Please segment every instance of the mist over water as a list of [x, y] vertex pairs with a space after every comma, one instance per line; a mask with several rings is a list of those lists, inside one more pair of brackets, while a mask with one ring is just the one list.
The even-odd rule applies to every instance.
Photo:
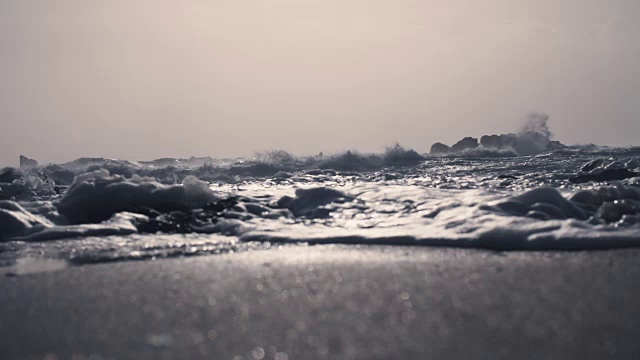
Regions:
[[552, 139], [553, 135], [550, 129], [549, 122], [549, 115], [545, 113], [532, 112], [528, 114], [526, 120], [518, 134], [520, 138], [533, 143], [537, 149], [546, 149]]
[[551, 140], [553, 134], [550, 129], [549, 124], [549, 115], [545, 113], [532, 112], [528, 114], [527, 118], [520, 131], [521, 134], [530, 132], [533, 133], [537, 133], [543, 135], [547, 140]]

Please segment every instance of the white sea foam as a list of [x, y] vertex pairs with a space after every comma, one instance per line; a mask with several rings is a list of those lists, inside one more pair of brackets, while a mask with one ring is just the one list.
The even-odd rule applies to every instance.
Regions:
[[145, 178], [134, 175], [131, 179], [127, 179], [118, 175], [110, 176], [106, 170], [99, 170], [87, 174], [79, 175], [74, 181], [65, 194], [56, 205], [60, 213], [72, 224], [93, 223], [103, 221], [109, 218], [114, 214], [125, 211], [138, 211], [144, 209], [150, 209], [160, 211], [170, 211], [201, 207], [210, 202], [217, 200], [217, 197], [206, 184], [194, 177], [190, 176], [186, 177], [183, 186], [169, 186], [158, 183], [152, 178]]
[[636, 215], [621, 216], [611, 224], [606, 219], [614, 218], [622, 211], [615, 205], [638, 198], [639, 191], [635, 188], [621, 185], [614, 188], [605, 188], [587, 191], [597, 197], [604, 192], [612, 202], [601, 202], [612, 205], [601, 212], [590, 212], [580, 208], [580, 204], [568, 199], [552, 188], [538, 188], [514, 197], [506, 193], [480, 190], [445, 190], [406, 186], [366, 186], [353, 187], [348, 193], [357, 193], [360, 201], [333, 207], [331, 219], [311, 222], [299, 222], [287, 225], [262, 219], [253, 219], [254, 228], [241, 235], [241, 239], [248, 241], [304, 241], [314, 243], [338, 242], [343, 243], [404, 244], [491, 248], [500, 250], [515, 249], [581, 249], [604, 248], [640, 245], [640, 208], [636, 207]]
[[70, 237], [110, 235], [124, 235], [137, 232], [135, 224], [145, 216], [128, 212], [167, 211], [182, 211], [201, 207], [218, 200], [218, 196], [203, 182], [192, 176], [186, 177], [183, 185], [166, 186], [150, 178], [143, 178], [135, 175], [129, 179], [116, 175], [112, 176], [104, 169], [77, 176], [67, 191], [61, 199], [47, 202], [30, 202], [25, 204], [29, 211], [19, 204], [11, 201], [0, 201], [0, 240], [7, 239], [29, 241], [49, 240]]
[[[48, 166], [1, 174], [0, 179], [11, 180], [0, 187], [26, 186], [28, 195], [0, 201], [0, 245], [10, 250], [18, 240], [27, 243], [73, 238], [98, 245], [102, 238], [127, 240], [138, 233], [165, 232], [170, 239], [173, 233], [199, 233], [203, 240], [219, 234], [234, 240], [224, 244], [230, 249], [239, 243], [299, 242], [322, 243], [331, 242], [481, 247], [501, 250], [522, 249], [585, 249], [640, 246], [640, 178], [634, 178], [640, 156], [639, 148], [568, 147], [533, 156], [498, 157], [480, 152], [466, 156], [425, 157], [396, 145], [379, 155], [366, 155], [350, 152], [322, 157], [300, 158], [281, 152], [268, 153], [252, 160], [220, 161], [198, 167], [161, 167], [168, 159], [149, 164], [95, 159], [78, 161], [66, 168], [80, 169], [86, 164], [97, 169], [87, 172]], [[54, 180], [60, 171], [72, 171], [76, 178], [65, 187]], [[127, 258], [111, 246], [112, 255], [100, 255], [95, 258]], [[161, 183], [158, 178], [167, 179], [170, 174], [178, 184]], [[208, 244], [194, 251], [208, 253], [210, 248], [221, 249]], [[167, 248], [158, 252], [185, 254], [187, 249], [174, 252]], [[117, 166], [117, 174], [111, 174], [107, 168]], [[0, 247], [0, 254], [12, 254]], [[196, 177], [208, 179], [208, 184]]]

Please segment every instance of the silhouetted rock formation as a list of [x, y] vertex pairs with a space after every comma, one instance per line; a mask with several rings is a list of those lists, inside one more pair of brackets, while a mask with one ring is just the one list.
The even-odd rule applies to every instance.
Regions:
[[631, 171], [627, 169], [612, 169], [606, 169], [598, 173], [592, 174], [584, 174], [569, 178], [570, 183], [587, 183], [592, 181], [595, 182], [602, 182], [617, 181], [631, 178], [640, 176], [640, 173], [638, 172]]
[[441, 143], [436, 143], [432, 145], [430, 150], [430, 154], [435, 155], [441, 155], [450, 153], [451, 149], [449, 146]]
[[465, 138], [459, 141], [451, 147], [451, 151], [454, 152], [459, 152], [470, 149], [475, 149], [479, 146], [478, 139], [476, 138], [469, 137], [465, 137]]
[[[483, 136], [481, 139], [481, 145], [488, 149], [500, 150], [511, 149], [522, 155], [536, 154], [549, 149], [551, 143], [546, 135], [535, 132], [528, 131], [517, 134], [507, 134]], [[559, 145], [559, 142], [554, 142]]]
[[544, 151], [559, 149], [566, 146], [557, 141], [550, 141], [546, 134], [529, 131], [525, 131], [517, 134], [485, 135], [481, 137], [479, 144], [477, 138], [466, 137], [455, 144], [450, 148], [442, 143], [436, 143], [432, 145], [430, 154], [435, 155], [439, 155], [451, 153], [458, 153], [463, 151], [476, 149], [480, 147], [489, 150], [511, 150], [520, 155], [531, 155], [540, 153]]
[[481, 145], [486, 148], [493, 149], [497, 149], [502, 147], [502, 138], [504, 135], [500, 136], [498, 135], [486, 135], [481, 137], [480, 142]]
[[27, 168], [36, 167], [38, 166], [38, 162], [37, 161], [26, 157], [22, 155], [20, 155], [20, 168]]
[[431, 150], [431, 154], [438, 155], [449, 153], [456, 153], [479, 148], [480, 151], [489, 150], [504, 151], [521, 155], [531, 155], [538, 154], [545, 151], [560, 149], [566, 146], [557, 141], [550, 141], [553, 136], [548, 124], [549, 118], [548, 114], [535, 112], [528, 114], [526, 120], [518, 133], [513, 133], [497, 135], [486, 135], [482, 136], [478, 144], [478, 139], [470, 137], [466, 137], [453, 145], [449, 151], [445, 151], [446, 145], [439, 143], [434, 144]]

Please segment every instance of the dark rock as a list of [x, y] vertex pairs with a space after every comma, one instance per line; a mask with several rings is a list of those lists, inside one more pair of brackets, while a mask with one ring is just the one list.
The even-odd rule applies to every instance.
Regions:
[[433, 155], [440, 155], [447, 154], [451, 152], [451, 148], [447, 145], [438, 142], [432, 145], [430, 150], [430, 154]]
[[225, 216], [238, 202], [238, 198], [234, 197], [230, 197], [206, 205], [201, 209], [172, 211], [164, 213], [151, 209], [141, 209], [137, 212], [145, 215], [149, 218], [145, 220], [138, 220], [136, 227], [140, 233], [155, 233], [159, 232], [168, 233], [190, 233], [196, 231], [200, 226], [215, 224], [219, 218]]
[[626, 179], [640, 176], [640, 172], [629, 171], [628, 169], [607, 169], [597, 174], [588, 174], [580, 175], [569, 178], [570, 183], [585, 183], [593, 181], [594, 182], [604, 182], [622, 180]]
[[501, 147], [500, 136], [496, 135], [484, 135], [486, 136], [482, 136], [480, 140], [480, 144], [484, 147], [490, 149], [498, 149]]
[[514, 134], [503, 134], [499, 135], [494, 135], [484, 136], [481, 138], [481, 142], [484, 147], [492, 149], [499, 149], [497, 150], [508, 148], [515, 148], [518, 142], [518, 135]]
[[37, 161], [26, 157], [22, 155], [20, 155], [20, 168], [27, 168], [36, 167], [38, 166], [38, 162]]
[[478, 138], [466, 137], [465, 138], [459, 141], [451, 147], [451, 151], [455, 153], [455, 152], [459, 152], [470, 149], [476, 149], [479, 145]]
[[481, 136], [479, 144], [477, 139], [470, 137], [466, 137], [451, 147], [450, 152], [455, 153], [477, 148], [480, 144], [484, 150], [498, 150], [508, 154], [514, 152], [520, 155], [535, 155], [545, 151], [561, 149], [566, 146], [556, 141], [551, 141], [552, 134], [548, 126], [549, 115], [535, 113], [529, 115], [527, 121], [518, 133], [496, 134]]
[[21, 177], [19, 173], [13, 168], [5, 168], [0, 174], [0, 183], [11, 183], [15, 180], [20, 178]]
[[557, 141], [551, 141], [543, 134], [532, 132], [525, 132], [517, 134], [485, 135], [481, 138], [480, 142], [482, 146], [488, 149], [503, 150], [508, 149], [512, 149], [521, 155], [528, 155], [537, 154], [544, 151], [560, 149], [566, 147], [566, 146]]

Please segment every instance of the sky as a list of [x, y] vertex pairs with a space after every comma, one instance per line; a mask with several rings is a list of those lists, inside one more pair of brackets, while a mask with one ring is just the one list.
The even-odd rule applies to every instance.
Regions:
[[282, 149], [298, 154], [332, 153], [346, 150], [379, 151], [396, 142], [426, 153], [433, 142], [453, 143], [463, 137], [516, 131], [530, 111], [547, 112], [556, 139], [568, 144], [640, 145], [640, 2], [636, 0], [298, 0], [4, 0], [0, 2], [0, 165], [16, 165], [20, 153], [44, 163], [69, 161], [79, 157], [102, 157], [144, 160], [165, 157], [211, 156], [216, 157], [244, 156], [270, 149]]

